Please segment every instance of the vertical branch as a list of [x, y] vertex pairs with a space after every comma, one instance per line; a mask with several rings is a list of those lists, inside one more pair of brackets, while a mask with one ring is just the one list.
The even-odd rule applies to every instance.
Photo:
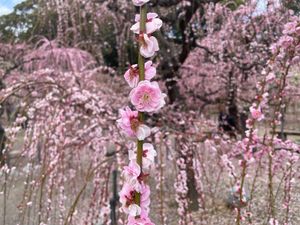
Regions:
[[[146, 32], [146, 24], [147, 10], [146, 5], [140, 7], [140, 33], [142, 34]], [[144, 69], [145, 60], [139, 51], [138, 59], [139, 77], [139, 81], [141, 81], [145, 79], [145, 67]], [[140, 167], [142, 169], [143, 146], [143, 141], [138, 140], [137, 143], [137, 160], [136, 158], [137, 163]], [[136, 193], [135, 196], [135, 203], [138, 205], [140, 205], [140, 193]], [[143, 111], [138, 113], [139, 120], [142, 124], [144, 121], [144, 115]], [[139, 45], [142, 46], [142, 41], [140, 41]]]

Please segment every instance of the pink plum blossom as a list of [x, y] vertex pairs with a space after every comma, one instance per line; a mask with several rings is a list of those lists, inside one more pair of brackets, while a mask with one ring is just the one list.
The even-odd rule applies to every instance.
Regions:
[[155, 53], [155, 52], [159, 50], [159, 47], [158, 42], [156, 38], [152, 36], [148, 36], [147, 34], [142, 34], [141, 33], [140, 38], [142, 44], [140, 48], [140, 53], [143, 57], [148, 58], [152, 57]]
[[[163, 23], [161, 19], [157, 18], [159, 16], [155, 13], [149, 13], [147, 14], [146, 29], [146, 34], [151, 34], [156, 31], [160, 29]], [[131, 31], [132, 31], [136, 34], [140, 34], [140, 16], [138, 13], [135, 18], [135, 22], [137, 22], [131, 27]]]
[[163, 99], [167, 96], [166, 95], [162, 93], [159, 87], [157, 82], [151, 82], [146, 80], [139, 82], [138, 86], [131, 91], [130, 94], [131, 103], [136, 107], [136, 109], [142, 112], [153, 112], [158, 110], [165, 105], [165, 100]]
[[124, 167], [123, 174], [124, 177], [126, 181], [129, 184], [134, 188], [134, 190], [139, 192], [141, 190], [141, 186], [138, 180], [138, 176], [139, 177], [141, 173], [141, 169], [139, 165], [134, 161], [130, 161], [129, 165]]
[[276, 77], [274, 73], [272, 72], [268, 74], [266, 78], [267, 83], [268, 82], [273, 81]]
[[253, 118], [254, 119], [259, 121], [263, 119], [264, 117], [263, 113], [262, 112], [260, 107], [251, 106], [250, 109], [251, 115]]
[[276, 219], [272, 218], [269, 220], [269, 224], [272, 225], [279, 225], [279, 223]]
[[[143, 168], [147, 168], [146, 169], [150, 168], [153, 163], [154, 165], [154, 159], [157, 154], [157, 153], [152, 144], [148, 143], [144, 143], [143, 146]], [[129, 153], [129, 159], [131, 160], [135, 160], [136, 158], [136, 151], [130, 150]]]
[[[124, 77], [127, 82], [131, 88], [132, 88], [136, 87], [139, 81], [139, 71], [138, 66], [139, 65], [135, 64], [128, 69], [124, 75]], [[145, 64], [145, 80], [151, 80], [156, 74], [156, 68], [152, 66], [152, 61], [147, 61]]]
[[124, 167], [124, 171], [123, 173], [126, 179], [126, 180], [137, 179], [141, 172], [141, 168], [140, 167], [136, 162], [132, 161], [131, 161], [129, 165], [130, 166], [126, 166]]
[[298, 22], [295, 21], [287, 23], [284, 27], [283, 34], [291, 34], [295, 33], [297, 27], [297, 23]]
[[134, 203], [135, 193], [135, 191], [133, 187], [127, 183], [126, 182], [123, 186], [123, 187], [119, 194], [120, 196], [120, 201], [122, 205], [122, 210], [126, 213], [133, 217], [137, 216], [141, 214], [141, 207], [140, 207]]
[[141, 6], [145, 4], [151, 0], [132, 0], [134, 5], [137, 6]]
[[[142, 182], [141, 185], [140, 197], [140, 209], [141, 207], [140, 216], [142, 218], [148, 218], [148, 215], [150, 210], [149, 205], [150, 207], [150, 187]], [[130, 214], [129, 217], [130, 219]]]
[[127, 136], [132, 137], [137, 137], [139, 141], [140, 140], [143, 140], [151, 134], [151, 129], [147, 126], [141, 123], [138, 118], [138, 111], [133, 111], [128, 107], [124, 108], [126, 109], [121, 109], [120, 112], [121, 118], [117, 120], [117, 122], [119, 126]]
[[127, 225], [155, 225], [155, 224], [151, 222], [149, 218], [136, 218], [133, 217], [129, 218]]
[[139, 216], [141, 214], [141, 210], [140, 206], [139, 206], [136, 204], [131, 204], [128, 208], [128, 212], [126, 212], [130, 215], [128, 216], [134, 217]]
[[148, 217], [150, 201], [150, 190], [149, 186], [144, 184], [145, 183], [141, 183], [141, 188], [140, 193], [141, 195], [140, 206], [136, 205], [134, 201], [135, 199], [135, 195], [136, 191], [133, 186], [132, 186], [128, 183], [125, 182], [119, 194], [120, 196], [120, 201], [122, 205], [122, 209], [125, 213], [129, 214], [129, 218], [131, 217], [135, 217], [139, 215], [141, 215], [141, 217]]
[[146, 217], [148, 215], [150, 202], [150, 187], [147, 185], [143, 183], [142, 182], [141, 189], [141, 203], [140, 203], [142, 210], [142, 214], [144, 213]]
[[284, 36], [280, 38], [278, 43], [280, 43], [278, 44], [284, 48], [287, 48], [291, 46], [292, 45], [294, 41], [293, 37], [289, 36]]

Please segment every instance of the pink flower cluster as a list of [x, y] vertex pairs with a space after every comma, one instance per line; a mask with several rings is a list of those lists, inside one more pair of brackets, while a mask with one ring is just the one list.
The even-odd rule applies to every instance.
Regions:
[[284, 27], [283, 34], [280, 38], [277, 43], [274, 43], [271, 47], [272, 53], [278, 57], [278, 58], [282, 59], [286, 57], [291, 57], [290, 61], [294, 64], [299, 64], [300, 60], [299, 54], [300, 52], [300, 21], [299, 17], [295, 16], [293, 16], [290, 20]]
[[[124, 184], [120, 193], [120, 201], [122, 205], [121, 210], [128, 215], [128, 225], [154, 225], [149, 218], [150, 200], [150, 187], [145, 183], [145, 179], [149, 174], [149, 172], [154, 163], [154, 159], [157, 154], [152, 144], [143, 142], [151, 133], [151, 128], [144, 124], [142, 113], [147, 112], [155, 112], [165, 105], [165, 99], [166, 95], [162, 93], [157, 82], [151, 82], [151, 80], [156, 74], [156, 69], [153, 65], [152, 61], [148, 61], [144, 64], [144, 69], [140, 70], [139, 66], [143, 65], [139, 60], [139, 65], [134, 64], [125, 72], [124, 77], [127, 83], [132, 89], [129, 95], [131, 103], [137, 109], [134, 111], [129, 107], [120, 110], [120, 117], [117, 121], [119, 127], [126, 136], [132, 139], [138, 140], [142, 145], [136, 145], [133, 150], [129, 150], [129, 165], [124, 167], [122, 174], [124, 180]], [[131, 28], [134, 33], [138, 35], [138, 40], [140, 45], [139, 54], [145, 58], [151, 58], [159, 48], [157, 40], [154, 36], [150, 36], [162, 26], [162, 22], [156, 13], [148, 13], [146, 17], [145, 25], [145, 33], [140, 30], [141, 22], [141, 16], [136, 14], [135, 23]], [[133, 0], [133, 5], [142, 7], [150, 0]]]

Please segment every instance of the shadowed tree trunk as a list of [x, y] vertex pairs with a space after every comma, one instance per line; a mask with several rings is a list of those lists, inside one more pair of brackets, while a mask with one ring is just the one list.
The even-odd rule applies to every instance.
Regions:
[[5, 148], [5, 131], [1, 124], [0, 125], [0, 167], [2, 167], [5, 163], [6, 162], [4, 150]]

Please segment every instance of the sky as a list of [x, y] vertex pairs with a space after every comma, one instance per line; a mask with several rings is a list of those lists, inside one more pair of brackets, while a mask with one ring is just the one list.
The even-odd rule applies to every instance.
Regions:
[[13, 11], [13, 7], [17, 4], [23, 1], [24, 0], [0, 0], [0, 16], [6, 14], [7, 14]]

